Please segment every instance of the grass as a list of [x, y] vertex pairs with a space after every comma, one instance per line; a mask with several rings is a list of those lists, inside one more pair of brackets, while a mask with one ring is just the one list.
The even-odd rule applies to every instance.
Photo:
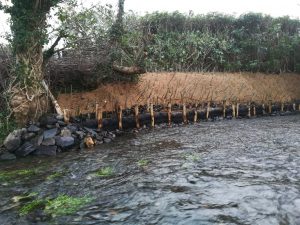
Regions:
[[25, 177], [29, 177], [37, 174], [38, 173], [38, 169], [36, 168], [32, 169], [23, 169], [19, 170], [9, 171], [0, 172], [0, 181], [10, 181], [15, 178], [18, 177], [22, 176]]
[[73, 197], [65, 195], [59, 195], [58, 197], [52, 200], [47, 201], [45, 208], [45, 212], [52, 215], [53, 217], [72, 214], [76, 212], [81, 208], [93, 200], [89, 197]]
[[94, 173], [96, 174], [94, 175], [101, 177], [109, 177], [113, 175], [114, 175], [114, 171], [112, 167], [105, 167], [103, 168], [102, 168]]
[[58, 197], [51, 200], [47, 199], [36, 199], [24, 205], [19, 211], [19, 215], [21, 216], [25, 216], [33, 212], [38, 209], [42, 209], [45, 213], [54, 217], [73, 214], [90, 202], [94, 199], [87, 197], [73, 197], [66, 195], [59, 195]]
[[45, 179], [49, 180], [55, 180], [55, 179], [63, 177], [65, 174], [65, 172], [59, 171], [61, 172], [56, 172], [50, 175]]
[[142, 167], [145, 166], [146, 166], [150, 163], [149, 160], [142, 159], [137, 162], [138, 166]]
[[200, 156], [195, 153], [191, 154], [193, 153], [189, 154], [185, 154], [184, 157], [186, 160], [197, 161], [201, 160], [200, 159]]
[[33, 201], [24, 205], [19, 211], [19, 215], [22, 216], [28, 215], [30, 213], [39, 208], [43, 208], [45, 205], [45, 200], [44, 200], [36, 199], [38, 200], [33, 200]]

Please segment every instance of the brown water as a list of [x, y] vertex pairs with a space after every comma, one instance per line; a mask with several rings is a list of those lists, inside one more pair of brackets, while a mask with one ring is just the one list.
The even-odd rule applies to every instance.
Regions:
[[[63, 153], [54, 158], [29, 158], [0, 164], [0, 170], [5, 170], [41, 167], [39, 174], [31, 178], [18, 177], [10, 184], [4, 183], [0, 184], [0, 225], [23, 224], [61, 224], [126, 224], [130, 225], [141, 224], [228, 224], [275, 225], [300, 224], [300, 115], [282, 117], [268, 117], [253, 119], [232, 120], [213, 122], [204, 122], [192, 125], [146, 131], [136, 134], [126, 134], [110, 144], [106, 144], [92, 151]], [[79, 196], [88, 195], [95, 199], [76, 214], [37, 222], [35, 216], [22, 217], [18, 215], [19, 205], [12, 202], [12, 196], [36, 192], [40, 198], [55, 197], [60, 194]], [[90, 175], [96, 170], [107, 166], [112, 167], [115, 172], [111, 178], [101, 178]], [[64, 177], [47, 181], [46, 176], [56, 171], [65, 171]], [[148, 166], [138, 166], [138, 160], [148, 160]]]

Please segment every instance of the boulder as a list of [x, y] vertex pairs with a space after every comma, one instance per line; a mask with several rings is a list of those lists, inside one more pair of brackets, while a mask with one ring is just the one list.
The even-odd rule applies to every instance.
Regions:
[[77, 131], [75, 132], [77, 136], [81, 139], [83, 139], [85, 135], [86, 134], [82, 131]]
[[54, 129], [46, 130], [45, 130], [43, 134], [44, 138], [45, 139], [54, 138], [58, 132], [58, 129], [56, 128], [52, 128]]
[[38, 146], [36, 150], [33, 154], [36, 155], [42, 155], [51, 156], [55, 156], [57, 152], [57, 146]]
[[61, 131], [60, 135], [63, 137], [71, 137], [72, 136], [72, 132], [67, 128], [63, 128]]
[[3, 143], [3, 144], [5, 147], [9, 152], [13, 152], [19, 148], [21, 144], [21, 138], [24, 131], [23, 129], [17, 129], [19, 130], [15, 130], [8, 135], [5, 139]]
[[28, 132], [31, 132], [36, 133], [40, 131], [40, 128], [35, 125], [30, 125], [27, 129]]
[[86, 131], [87, 132], [93, 137], [96, 137], [97, 133], [92, 129], [85, 127], [84, 128]]
[[110, 143], [112, 140], [109, 138], [103, 138], [103, 142], [106, 143]]
[[67, 127], [72, 133], [76, 133], [74, 132], [78, 131], [78, 127], [74, 125], [70, 125], [70, 123]]
[[8, 160], [12, 160], [16, 159], [16, 156], [14, 154], [7, 152], [3, 153], [0, 157], [0, 159], [4, 161]]
[[56, 145], [62, 148], [63, 149], [69, 149], [73, 147], [75, 143], [75, 139], [72, 137], [57, 137], [56, 140]]
[[41, 144], [41, 145], [46, 146], [51, 146], [55, 145], [56, 142], [54, 138], [47, 138], [49, 139], [44, 139]]
[[90, 148], [94, 147], [95, 143], [93, 139], [91, 138], [93, 137], [88, 136], [84, 138], [84, 142], [86, 147], [89, 148]]
[[36, 134], [32, 132], [28, 133], [23, 134], [22, 138], [25, 142], [26, 141], [30, 140], [36, 136]]
[[54, 117], [50, 115], [42, 115], [44, 116], [40, 117], [39, 121], [41, 126], [54, 125], [56, 124], [58, 120]]
[[24, 157], [30, 154], [31, 153], [36, 150], [36, 147], [34, 145], [29, 142], [26, 142], [14, 152], [15, 154], [15, 155]]

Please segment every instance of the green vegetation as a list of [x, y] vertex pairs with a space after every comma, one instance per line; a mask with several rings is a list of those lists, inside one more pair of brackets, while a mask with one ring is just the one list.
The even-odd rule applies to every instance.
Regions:
[[42, 209], [45, 205], [45, 201], [43, 200], [41, 200], [37, 199], [39, 200], [34, 200], [31, 202], [24, 205], [19, 211], [20, 216], [24, 216], [30, 213], [39, 208]]
[[92, 201], [92, 198], [86, 197], [72, 197], [65, 195], [59, 195], [58, 197], [52, 200], [47, 201], [45, 208], [45, 212], [52, 215], [54, 217], [59, 216], [72, 214], [74, 213], [87, 204]]
[[26, 204], [19, 210], [19, 215], [23, 216], [27, 215], [37, 209], [42, 209], [46, 213], [52, 216], [53, 217], [67, 215], [72, 214], [76, 212], [81, 208], [87, 204], [92, 201], [92, 198], [86, 197], [73, 197], [65, 195], [60, 195], [56, 198], [51, 200], [47, 199], [36, 199]]
[[101, 177], [108, 177], [113, 176], [114, 172], [114, 171], [112, 167], [105, 167], [103, 168], [102, 168], [94, 173], [96, 174], [94, 175]]
[[194, 161], [199, 161], [200, 160], [200, 156], [195, 153], [191, 153], [189, 154], [184, 154], [184, 158], [187, 160]]
[[56, 172], [48, 176], [47, 175], [47, 180], [52, 180], [63, 177], [65, 174], [65, 172], [59, 171], [61, 172]]
[[[8, 119], [8, 114], [4, 112], [0, 112], [0, 144], [1, 146], [3, 142], [7, 135], [15, 129], [17, 128], [17, 126], [13, 119]], [[0, 103], [1, 105], [1, 100]], [[0, 93], [1, 95], [1, 91]]]
[[138, 166], [142, 167], [146, 166], [150, 163], [149, 160], [141, 159], [143, 160], [139, 160], [137, 164], [138, 164]]
[[26, 169], [11, 171], [1, 171], [0, 174], [0, 181], [10, 181], [14, 179], [14, 178], [21, 177], [30, 177], [37, 174], [38, 172], [38, 168], [34, 168], [36, 169]]

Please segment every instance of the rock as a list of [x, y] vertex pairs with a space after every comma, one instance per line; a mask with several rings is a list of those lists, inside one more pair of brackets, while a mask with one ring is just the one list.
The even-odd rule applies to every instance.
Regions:
[[16, 156], [14, 154], [7, 152], [6, 152], [4, 153], [0, 156], [1, 161], [2, 160], [12, 160], [16, 159]]
[[67, 128], [63, 128], [61, 131], [60, 135], [63, 137], [71, 137], [72, 136], [72, 132]]
[[54, 138], [47, 138], [49, 139], [44, 139], [41, 144], [41, 145], [46, 146], [51, 146], [55, 145], [56, 142]]
[[52, 116], [48, 115], [42, 115], [44, 116], [40, 117], [39, 121], [41, 126], [51, 125], [55, 125], [56, 124], [58, 120]]
[[61, 121], [65, 118], [64, 117], [63, 115], [56, 115], [56, 117], [55, 118], [60, 121]]
[[58, 132], [58, 129], [56, 128], [52, 128], [54, 129], [46, 130], [44, 131], [43, 135], [44, 139], [54, 138]]
[[93, 148], [95, 144], [95, 143], [92, 138], [93, 137], [88, 136], [84, 138], [84, 142], [86, 147], [89, 148]]
[[62, 121], [59, 120], [57, 123], [58, 124], [61, 126], [66, 126], [66, 123]]
[[30, 141], [33, 145], [37, 146], [41, 145], [42, 142], [44, 138], [43, 139], [43, 135], [38, 135], [40, 136], [37, 136], [30, 140]]
[[68, 149], [72, 147], [73, 147], [73, 146], [75, 143], [75, 139], [72, 137], [57, 137], [56, 140], [56, 145], [62, 148], [63, 149]]
[[106, 143], [110, 143], [112, 140], [109, 138], [103, 138], [103, 142]]
[[8, 135], [5, 139], [3, 143], [5, 147], [9, 152], [13, 152], [20, 147], [21, 143], [21, 137], [24, 131], [23, 129], [17, 129], [19, 130], [15, 130]]
[[77, 131], [74, 133], [78, 136], [79, 136], [80, 139], [83, 139], [85, 135], [86, 134], [82, 131]]
[[23, 140], [26, 141], [30, 140], [36, 136], [36, 134], [32, 132], [30, 133], [25, 133], [22, 137]]
[[85, 127], [84, 128], [92, 137], [96, 137], [97, 133], [92, 129]]
[[30, 125], [27, 129], [28, 132], [31, 132], [36, 133], [40, 131], [40, 128], [35, 125]]
[[57, 146], [39, 146], [33, 154], [36, 155], [42, 155], [51, 156], [55, 156], [57, 152]]
[[100, 135], [96, 135], [96, 137], [95, 137], [97, 141], [102, 141], [104, 137]]
[[57, 126], [55, 125], [46, 125], [46, 128], [49, 129], [57, 128]]
[[17, 156], [21, 156], [24, 157], [28, 155], [37, 149], [36, 148], [33, 144], [32, 144], [29, 142], [25, 142], [24, 144], [15, 151], [15, 153]]
[[68, 125], [67, 127], [72, 133], [76, 133], [74, 132], [78, 131], [78, 127], [73, 125]]

